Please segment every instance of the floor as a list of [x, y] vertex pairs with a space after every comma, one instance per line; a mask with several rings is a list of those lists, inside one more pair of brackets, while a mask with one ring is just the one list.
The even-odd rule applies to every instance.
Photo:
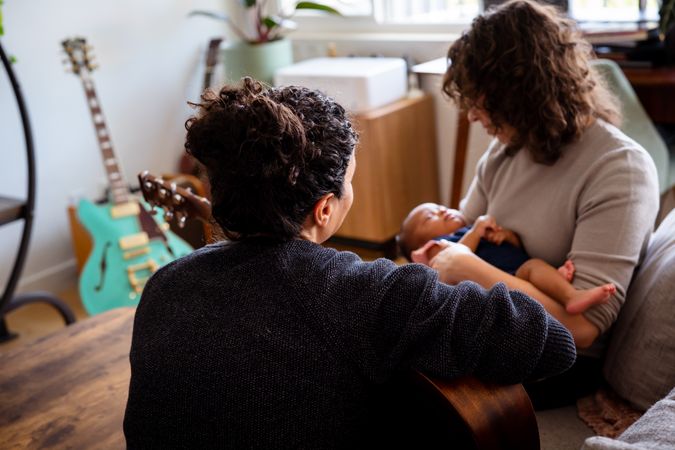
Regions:
[[[18, 335], [15, 339], [0, 344], [0, 352], [6, 351], [15, 347], [34, 340], [63, 328], [64, 322], [54, 308], [45, 304], [32, 304], [20, 308], [7, 314], [6, 319], [9, 330]], [[61, 292], [54, 294], [59, 298], [65, 302], [71, 309], [75, 315], [78, 321], [88, 316], [81, 304], [75, 281], [73, 279]]]
[[590, 437], [594, 435], [593, 431], [577, 416], [577, 410], [576, 406], [570, 406], [566, 407], [542, 411], [537, 411], [536, 414], [540, 437], [541, 450], [580, 450], [586, 438]]

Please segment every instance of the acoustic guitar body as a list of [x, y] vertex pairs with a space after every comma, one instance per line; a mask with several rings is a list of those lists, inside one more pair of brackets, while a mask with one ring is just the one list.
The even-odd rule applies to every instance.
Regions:
[[116, 308], [137, 305], [146, 281], [157, 269], [169, 262], [192, 252], [192, 247], [172, 232], [163, 230], [164, 222], [160, 217], [150, 215], [145, 203], [136, 201], [130, 202], [120, 206], [109, 203], [98, 205], [84, 199], [77, 205], [77, 217], [92, 237], [93, 247], [80, 275], [79, 289], [82, 302], [87, 312], [92, 315]]

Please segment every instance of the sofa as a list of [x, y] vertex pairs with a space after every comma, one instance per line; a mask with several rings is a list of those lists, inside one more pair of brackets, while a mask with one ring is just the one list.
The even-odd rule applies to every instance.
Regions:
[[[664, 448], [675, 449], [675, 209], [672, 209], [659, 225], [651, 239], [642, 264], [636, 272], [626, 297], [626, 301], [612, 330], [603, 368], [603, 374], [610, 388], [635, 408], [642, 411], [648, 410], [641, 418], [616, 439], [593, 437], [595, 433], [578, 418], [576, 406], [536, 412], [542, 450], [589, 449], [631, 449]], [[659, 439], [666, 443], [655, 446]]]

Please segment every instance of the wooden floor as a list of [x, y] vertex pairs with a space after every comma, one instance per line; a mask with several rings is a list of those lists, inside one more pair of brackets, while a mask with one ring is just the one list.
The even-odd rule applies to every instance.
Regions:
[[[64, 323], [61, 317], [54, 308], [45, 304], [31, 304], [17, 309], [7, 314], [6, 319], [9, 330], [14, 333], [19, 334], [17, 338], [0, 344], [0, 352], [2, 352], [49, 334], [62, 328]], [[70, 306], [78, 321], [88, 316], [81, 304], [75, 281], [68, 286], [62, 291], [54, 294]]]
[[[18, 309], [10, 313], [6, 317], [8, 327], [12, 332], [17, 333], [18, 337], [10, 341], [0, 344], [0, 352], [6, 351], [11, 348], [27, 343], [58, 330], [64, 326], [62, 319], [52, 307], [44, 304], [32, 304]], [[76, 283], [72, 281], [61, 292], [53, 293], [70, 306], [77, 319], [80, 320], [88, 316], [80, 300]], [[373, 250], [364, 250], [360, 248], [330, 245], [341, 250], [350, 250], [358, 254], [365, 260], [371, 260], [384, 256], [381, 252]], [[403, 260], [397, 260], [396, 263], [403, 263]]]

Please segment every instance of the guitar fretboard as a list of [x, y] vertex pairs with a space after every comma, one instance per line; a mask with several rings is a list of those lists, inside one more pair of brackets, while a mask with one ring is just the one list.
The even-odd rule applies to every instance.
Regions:
[[117, 204], [128, 202], [131, 197], [128, 186], [120, 170], [120, 166], [114, 153], [110, 136], [95, 89], [93, 81], [84, 70], [80, 75], [90, 111], [109, 184], [112, 203]]

